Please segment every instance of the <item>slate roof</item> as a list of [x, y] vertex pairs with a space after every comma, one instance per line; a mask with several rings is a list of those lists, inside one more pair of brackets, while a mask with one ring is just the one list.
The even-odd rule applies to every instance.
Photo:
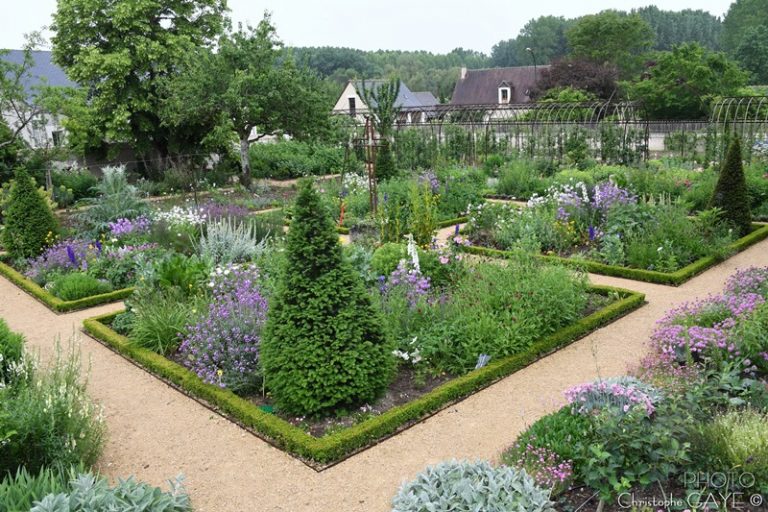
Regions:
[[417, 101], [424, 107], [431, 107], [435, 106], [439, 104], [439, 100], [429, 91], [422, 91], [418, 92], [412, 92]]
[[[78, 85], [67, 77], [63, 69], [56, 65], [53, 61], [51, 51], [31, 51], [34, 63], [29, 73], [29, 79], [25, 81], [24, 85], [28, 94], [32, 94], [33, 87], [41, 85], [68, 87], [78, 87]], [[9, 62], [17, 64], [22, 64], [24, 59], [24, 52], [21, 50], [9, 50], [8, 53], [0, 54], [0, 58]]]
[[511, 103], [526, 103], [531, 101], [526, 92], [533, 88], [537, 81], [542, 77], [541, 73], [550, 66], [541, 64], [540, 66], [525, 66], [505, 68], [475, 69], [467, 70], [465, 78], [459, 79], [456, 83], [452, 97], [451, 104], [458, 105], [498, 105], [498, 88], [505, 82], [512, 88]]
[[[399, 92], [396, 102], [396, 107], [403, 108], [414, 108], [421, 107], [422, 105], [413, 92], [407, 87], [405, 83], [401, 81]], [[366, 89], [375, 91], [382, 85], [388, 82], [387, 80], [377, 79], [372, 80], [365, 80]], [[354, 82], [355, 87], [363, 101], [367, 101], [362, 93], [363, 89], [363, 81], [359, 80]], [[369, 107], [375, 107], [375, 103]]]

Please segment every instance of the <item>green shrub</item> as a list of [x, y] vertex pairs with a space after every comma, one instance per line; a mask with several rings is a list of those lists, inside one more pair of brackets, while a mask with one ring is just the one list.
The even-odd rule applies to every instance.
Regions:
[[554, 512], [555, 508], [549, 498], [549, 492], [538, 487], [528, 473], [509, 467], [493, 467], [487, 462], [468, 462], [450, 461], [428, 468], [413, 481], [403, 485], [393, 500], [393, 512], [455, 512], [498, 511]]
[[371, 270], [378, 276], [387, 276], [396, 269], [400, 261], [406, 257], [406, 246], [403, 244], [390, 242], [382, 245], [374, 251], [371, 261]]
[[74, 169], [70, 170], [61, 170], [52, 172], [52, 180], [55, 187], [63, 187], [71, 192], [73, 196], [73, 200], [77, 201], [88, 197], [92, 197], [94, 193], [93, 189], [98, 185], [99, 180], [95, 175], [86, 169]]
[[735, 342], [737, 348], [742, 356], [750, 360], [763, 373], [768, 374], [768, 360], [765, 358], [768, 353], [768, 304], [765, 303], [760, 306], [747, 318], [738, 324], [732, 338]]
[[397, 170], [392, 151], [389, 144], [383, 144], [379, 149], [376, 155], [376, 178], [378, 182], [386, 181], [397, 176]]
[[187, 512], [192, 510], [189, 498], [180, 481], [170, 481], [171, 490], [167, 492], [145, 483], [138, 482], [131, 477], [126, 480], [119, 480], [115, 487], [110, 487], [107, 479], [88, 473], [78, 475], [70, 481], [66, 491], [45, 495], [29, 512], [79, 512], [102, 511], [134, 511], [142, 510], [154, 512]]
[[169, 354], [174, 352], [181, 342], [181, 338], [188, 326], [192, 325], [201, 312], [199, 300], [191, 300], [177, 288], [137, 292], [129, 301], [132, 317], [128, 325], [131, 343], [161, 354]]
[[716, 207], [722, 209], [724, 213], [724, 218], [732, 223], [734, 227], [741, 236], [745, 236], [750, 232], [752, 219], [750, 209], [749, 198], [743, 166], [740, 140], [736, 136], [729, 146], [721, 169], [719, 178], [711, 200], [710, 207]]
[[9, 376], [9, 369], [12, 364], [16, 364], [22, 359], [24, 338], [22, 335], [11, 331], [6, 322], [0, 318], [0, 381], [6, 381]]
[[253, 144], [249, 151], [251, 165], [254, 178], [290, 179], [306, 176], [339, 173], [344, 164], [344, 152], [342, 148], [328, 146], [314, 145], [298, 141], [281, 141], [276, 143]]
[[748, 491], [759, 490], [764, 493], [768, 491], [768, 414], [750, 409], [730, 411], [699, 427], [694, 434], [694, 449], [700, 466], [708, 472], [725, 472], [736, 471], [740, 474], [751, 473], [755, 479], [755, 488]]
[[593, 424], [593, 437], [577, 441], [574, 450], [574, 463], [581, 481], [598, 492], [602, 500], [607, 501], [635, 486], [645, 487], [658, 482], [662, 482], [679, 473], [690, 461], [689, 431], [694, 421], [686, 406], [669, 399], [659, 403], [654, 414], [649, 416], [643, 407], [633, 407], [624, 415], [618, 415], [609, 409], [590, 417]]
[[300, 186], [286, 248], [286, 262], [278, 289], [271, 301], [269, 314], [261, 346], [261, 357], [266, 383], [279, 407], [290, 414], [315, 415], [372, 401], [386, 388], [392, 378], [395, 362], [383, 333], [380, 318], [372, 306], [361, 279], [344, 260], [335, 227], [311, 182], [305, 180]]
[[57, 276], [51, 283], [49, 292], [65, 301], [71, 301], [112, 291], [113, 287], [109, 282], [98, 279], [86, 273], [80, 272], [74, 272]]
[[525, 199], [529, 198], [534, 194], [543, 194], [549, 185], [550, 181], [540, 176], [534, 168], [531, 162], [523, 160], [517, 160], [510, 163], [500, 171], [499, 181], [496, 190], [498, 194], [511, 196], [516, 198]]
[[73, 348], [65, 354], [57, 343], [55, 358], [45, 372], [35, 369], [40, 364], [28, 358], [18, 370], [13, 384], [0, 389], [0, 417], [5, 417], [1, 429], [12, 433], [9, 439], [0, 444], [0, 474], [7, 472], [14, 473], [21, 467], [26, 467], [29, 472], [38, 472], [41, 468], [55, 463], [67, 465], [83, 464], [89, 466], [95, 462], [101, 452], [105, 431], [104, 424], [99, 410], [86, 394], [85, 385], [80, 378], [82, 369], [79, 355]]
[[556, 412], [542, 417], [534, 423], [526, 430], [519, 435], [514, 445], [504, 451], [501, 456], [501, 462], [511, 466], [529, 446], [536, 448], [547, 448], [566, 460], [572, 460], [576, 457], [575, 448], [577, 442], [591, 439], [591, 423], [588, 417], [571, 413], [571, 406], [565, 406]]
[[3, 245], [13, 258], [30, 258], [38, 255], [58, 229], [57, 225], [50, 207], [40, 196], [31, 178], [25, 170], [20, 169], [16, 171], [14, 183], [11, 187], [7, 206], [4, 211]]
[[196, 294], [201, 288], [203, 284], [207, 279], [211, 270], [208, 262], [196, 256], [188, 257], [181, 254], [174, 253], [156, 263], [154, 269], [154, 279], [159, 286], [165, 289], [175, 288], [181, 291], [185, 295], [190, 296]]

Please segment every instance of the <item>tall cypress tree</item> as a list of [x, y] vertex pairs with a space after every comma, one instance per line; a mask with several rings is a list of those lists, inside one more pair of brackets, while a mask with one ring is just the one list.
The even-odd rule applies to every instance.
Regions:
[[734, 137], [728, 148], [713, 195], [710, 202], [710, 207], [718, 207], [724, 211], [724, 218], [731, 223], [741, 236], [748, 234], [751, 227], [752, 218], [749, 203], [749, 199], [742, 159], [741, 146], [739, 137]]
[[14, 181], [10, 189], [8, 204], [4, 213], [5, 228], [3, 232], [3, 242], [6, 249], [14, 258], [30, 258], [38, 255], [46, 245], [46, 240], [57, 231], [57, 223], [49, 206], [36, 188], [32, 179], [24, 169], [16, 169]]
[[391, 352], [393, 348], [386, 340], [381, 320], [373, 307], [361, 279], [343, 259], [338, 237], [332, 220], [309, 180], [301, 183], [287, 240], [285, 265], [278, 288], [272, 300], [261, 346], [261, 359], [266, 384], [279, 408], [293, 415], [318, 415], [368, 402], [376, 398], [388, 385], [393, 375], [395, 362]]

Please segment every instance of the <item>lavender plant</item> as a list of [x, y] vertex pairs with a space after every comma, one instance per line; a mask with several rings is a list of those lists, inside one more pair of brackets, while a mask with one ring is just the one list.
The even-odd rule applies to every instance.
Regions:
[[261, 333], [266, 317], [268, 306], [259, 283], [259, 271], [254, 266], [242, 267], [230, 265], [216, 270], [209, 283], [213, 297], [207, 313], [196, 324], [189, 326], [179, 350], [187, 366], [206, 382], [228, 388], [241, 393], [252, 391], [258, 387], [261, 377], [259, 361]]

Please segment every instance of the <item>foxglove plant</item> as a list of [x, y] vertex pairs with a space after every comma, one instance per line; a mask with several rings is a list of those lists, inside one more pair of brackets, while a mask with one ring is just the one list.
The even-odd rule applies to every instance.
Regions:
[[260, 378], [259, 352], [262, 332], [268, 308], [267, 299], [262, 293], [259, 281], [259, 271], [254, 267], [229, 266], [215, 272], [211, 279], [213, 300], [206, 315], [196, 324], [189, 327], [179, 349], [186, 365], [205, 382], [238, 392], [247, 392], [257, 388]]

